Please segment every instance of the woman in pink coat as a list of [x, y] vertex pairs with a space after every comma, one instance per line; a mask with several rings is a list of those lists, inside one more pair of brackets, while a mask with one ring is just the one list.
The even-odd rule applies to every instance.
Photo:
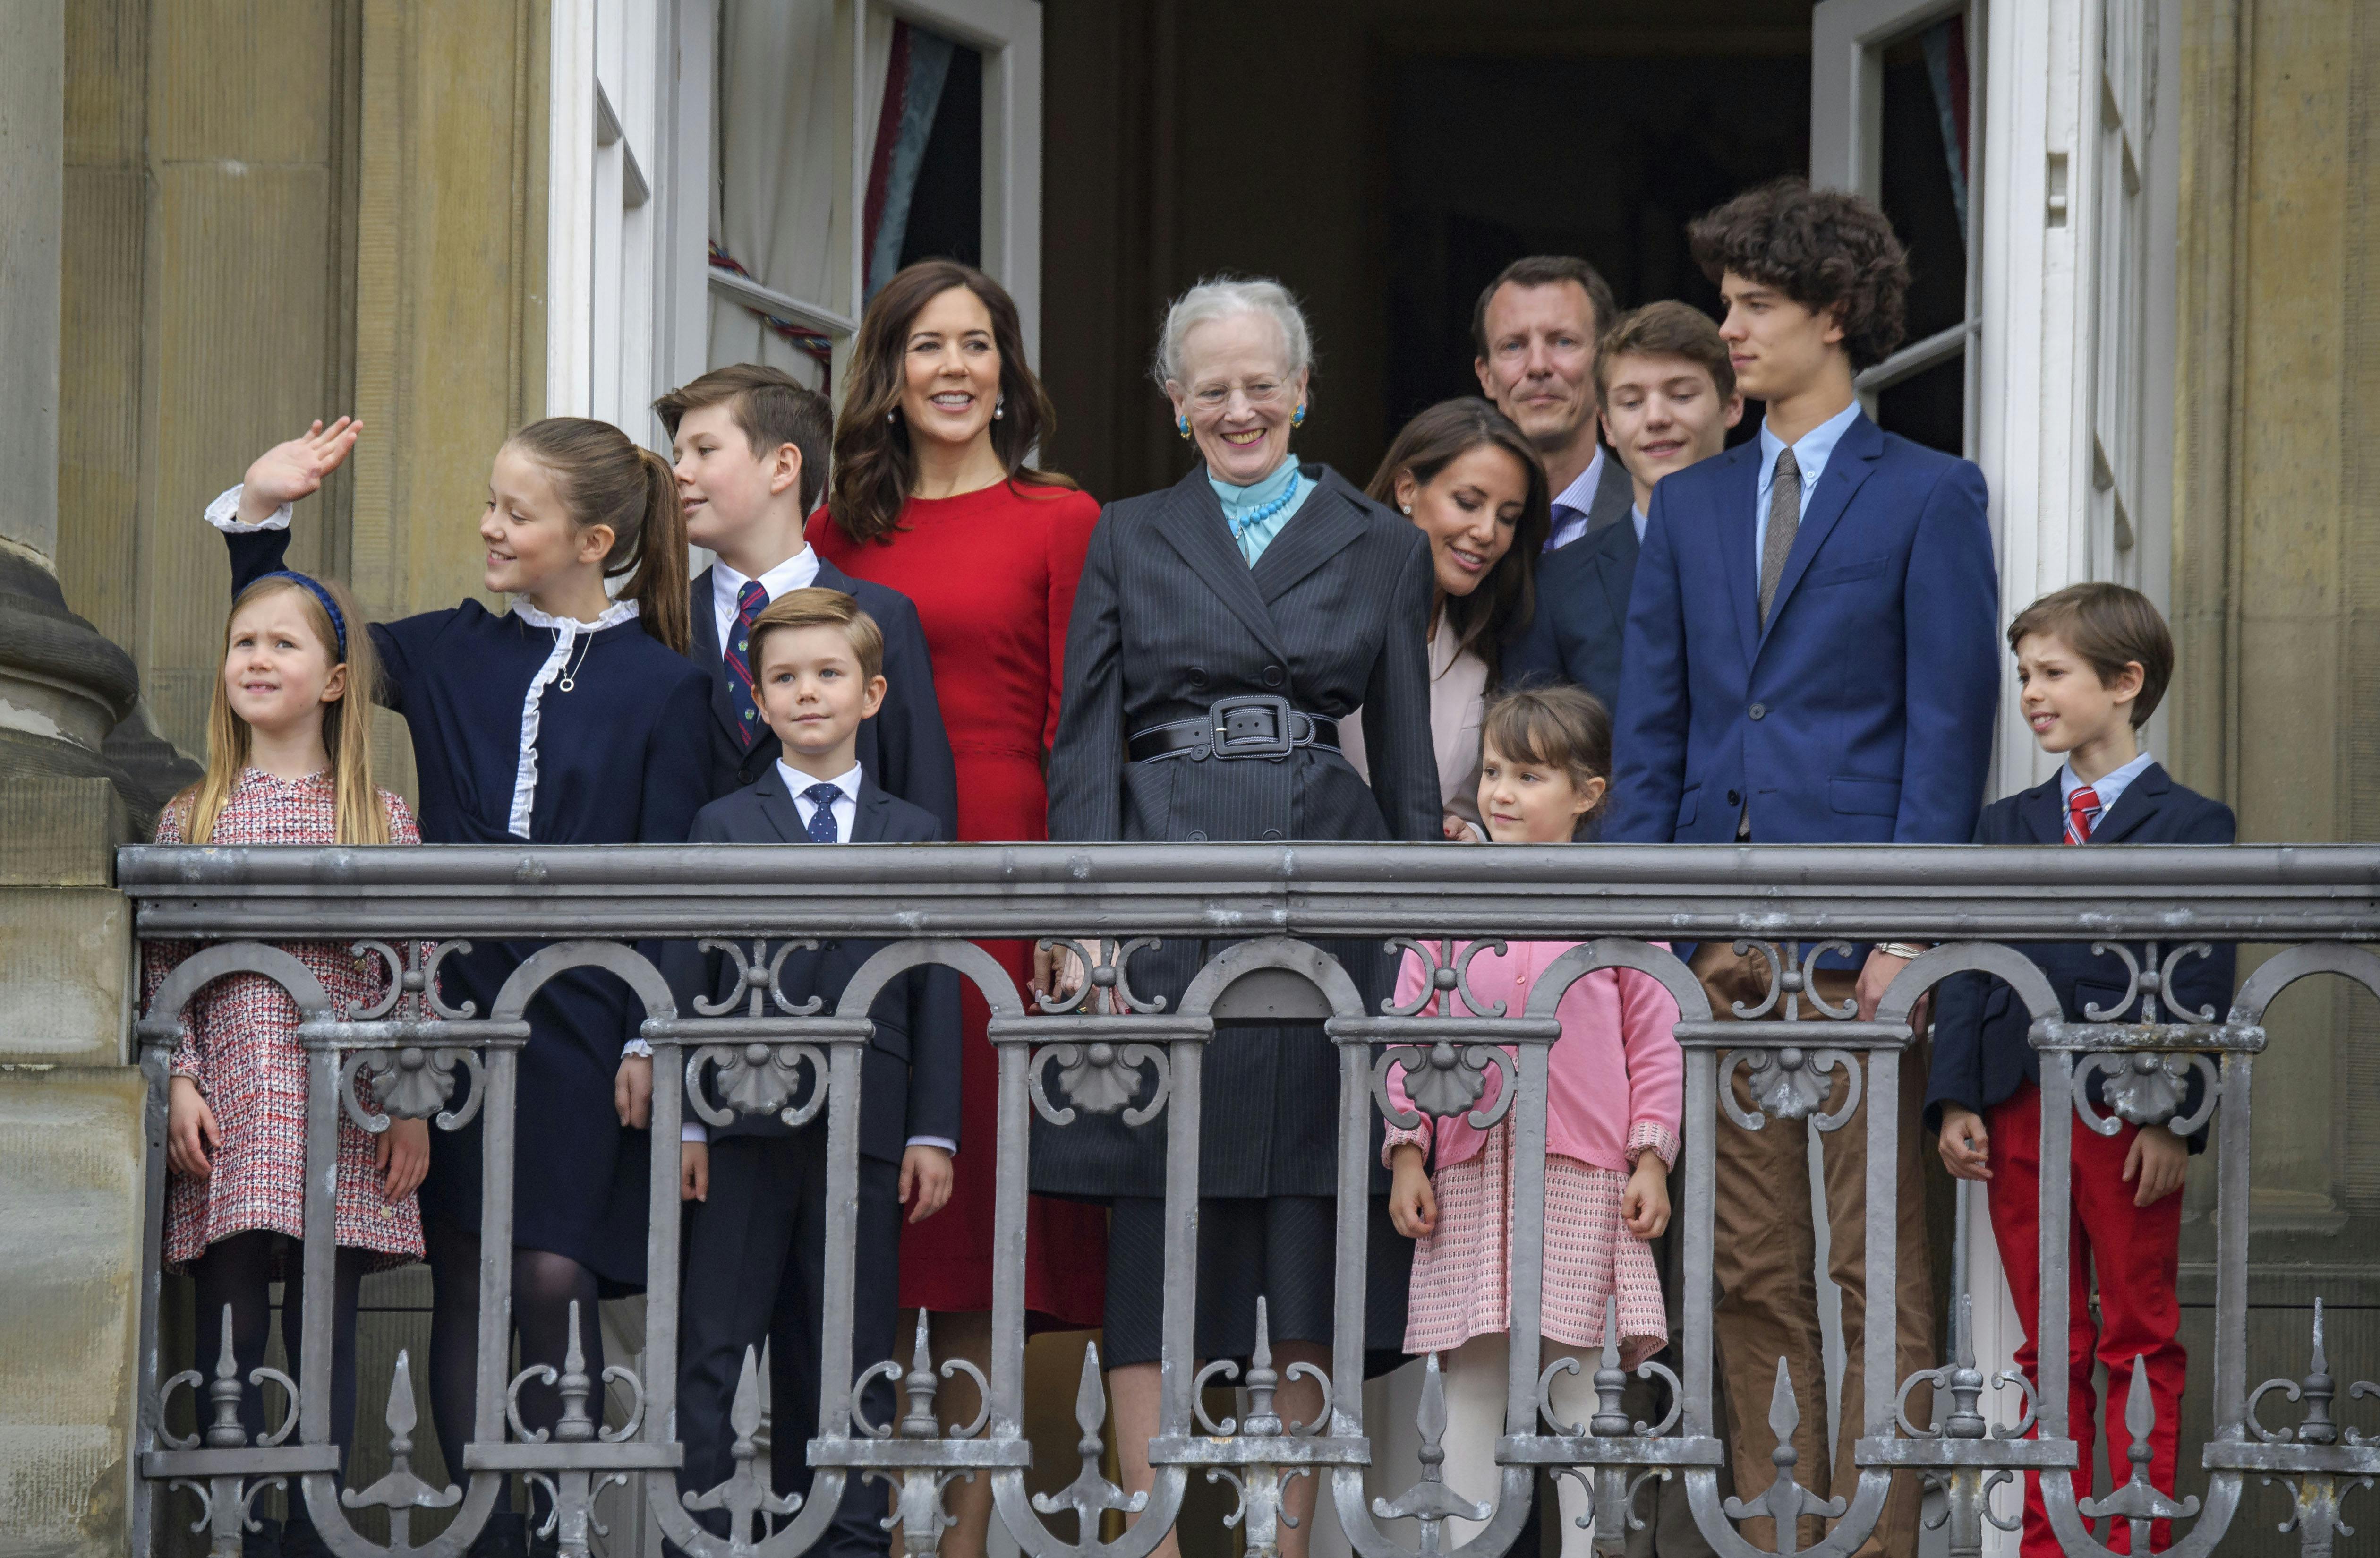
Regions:
[[[1682, 1071], [1676, 1002], [1657, 980], [1633, 970], [1600, 968], [1571, 983], [1556, 1007], [1562, 1032], [1549, 1050], [1540, 1365], [1573, 1357], [1581, 1371], [1556, 1377], [1553, 1407], [1566, 1420], [1582, 1421], [1596, 1409], [1589, 1387], [1603, 1341], [1608, 1300], [1617, 1295], [1621, 1364], [1632, 1369], [1668, 1341], [1660, 1279], [1646, 1241], [1661, 1234], [1670, 1213], [1666, 1177], [1680, 1147]], [[1503, 1431], [1514, 1175], [1512, 1114], [1482, 1132], [1460, 1116], [1388, 1129], [1385, 1150], [1394, 1175], [1390, 1211], [1400, 1232], [1416, 1238], [1404, 1350], [1440, 1354], [1447, 1395], [1444, 1479], [1463, 1496], [1488, 1504], [1496, 1498], [1495, 1439]], [[1599, 702], [1574, 688], [1530, 689], [1499, 699], [1484, 717], [1479, 809], [1494, 843], [1568, 843], [1600, 806], [1609, 782], [1609, 720]], [[1468, 984], [1485, 1007], [1522, 1013], [1538, 979], [1575, 943], [1540, 942], [1480, 952], [1468, 965]], [[1561, 1479], [1564, 1550], [1586, 1551], [1585, 1491]], [[1399, 972], [1398, 1004], [1403, 1007], [1431, 992], [1431, 969], [1409, 951]], [[1456, 996], [1431, 996], [1423, 1016], [1469, 1016]], [[1500, 1073], [1491, 1068], [1478, 1109], [1491, 1109], [1500, 1090]], [[1401, 1071], [1391, 1071], [1389, 1089], [1401, 1109], [1412, 1113]], [[1467, 943], [1452, 947], [1459, 967]]]

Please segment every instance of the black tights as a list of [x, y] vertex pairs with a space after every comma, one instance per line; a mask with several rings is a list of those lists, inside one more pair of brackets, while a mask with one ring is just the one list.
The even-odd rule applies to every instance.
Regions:
[[[190, 1264], [198, 1307], [197, 1365], [202, 1379], [197, 1394], [200, 1431], [213, 1419], [209, 1391], [221, 1352], [223, 1313], [227, 1305], [232, 1314], [233, 1354], [242, 1385], [239, 1419], [251, 1440], [265, 1430], [261, 1386], [248, 1384], [249, 1374], [263, 1362], [271, 1320], [270, 1287], [276, 1257], [287, 1251], [282, 1333], [291, 1377], [301, 1381], [304, 1302], [299, 1242], [270, 1230], [250, 1230], [219, 1239]], [[356, 1315], [366, 1251], [344, 1248], [337, 1250], [334, 1277], [331, 1439], [344, 1455], [351, 1442], [357, 1394], [355, 1350]]]
[[[472, 1438], [478, 1348], [480, 1235], [443, 1220], [430, 1220], [424, 1229], [433, 1288], [430, 1366], [432, 1419], [450, 1468], [460, 1465], [460, 1448]], [[570, 1304], [577, 1302], [584, 1371], [597, 1383], [587, 1409], [599, 1419], [601, 1414], [603, 1354], [594, 1275], [576, 1260], [557, 1253], [516, 1247], [513, 1255], [511, 1304], [523, 1369], [545, 1363], [561, 1373], [566, 1355]], [[521, 1418], [531, 1430], [553, 1426], [562, 1413], [559, 1394], [553, 1387], [531, 1383], [520, 1392]]]

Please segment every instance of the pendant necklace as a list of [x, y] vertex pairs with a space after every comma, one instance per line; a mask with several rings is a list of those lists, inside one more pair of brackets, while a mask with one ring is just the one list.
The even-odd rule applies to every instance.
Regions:
[[587, 657], [591, 649], [593, 632], [576, 635], [582, 639], [577, 654], [577, 659], [575, 664], [569, 662], [565, 651], [565, 663], [563, 671], [555, 685], [561, 692], [567, 693], [575, 688], [575, 670], [583, 667]]

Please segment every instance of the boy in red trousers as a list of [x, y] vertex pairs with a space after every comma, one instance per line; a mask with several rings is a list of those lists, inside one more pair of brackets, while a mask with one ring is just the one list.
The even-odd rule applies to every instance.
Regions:
[[[2140, 746], [2139, 732], [2168, 688], [2174, 654], [2167, 626], [2145, 596], [2120, 586], [2094, 582], [2060, 590], [2031, 604], [2010, 627], [2025, 716], [2043, 749], [2067, 758], [2055, 779], [1985, 809], [1974, 842], [2031, 845], [2229, 844], [2236, 835], [2232, 810], [2174, 782]], [[2078, 1123], [2072, 1134], [2069, 1330], [2070, 1428], [2085, 1458], [2077, 1488], [2087, 1488], [2098, 1429], [2093, 1365], [2106, 1364], [2110, 1404], [2125, 1400], [2136, 1357], [2144, 1357], [2156, 1414], [2149, 1473], [2159, 1489], [2173, 1490], [2185, 1361], [2176, 1290], [2181, 1187], [2189, 1154], [2204, 1149], [2204, 1132], [2186, 1141], [2163, 1125], [2130, 1125], [2105, 1138]], [[1981, 974], [1960, 974], [1943, 984], [1935, 1021], [1926, 1118], [1952, 1175], [1985, 1183], [1994, 1233], [2026, 1337], [2016, 1361], [2037, 1381], [2041, 1110], [2038, 1060], [2027, 1039], [2031, 1016], [2006, 984]], [[2131, 984], [2122, 959], [2084, 943], [2026, 945], [2055, 988], [2066, 1020], [2086, 1021], [2086, 1006], [2115, 1010]], [[2224, 944], [2206, 956], [2181, 958], [2167, 1004], [2178, 1021], [2205, 1006], [2223, 1013], [2231, 996], [2235, 949]], [[2028, 1558], [2053, 1558], [2062, 1551], [2047, 1523], [2036, 1474], [2027, 1473], [2022, 1552]], [[2108, 1464], [2123, 1469], [2131, 1440], [2114, 1409], [2107, 1412]], [[2093, 1073], [2084, 1090], [2099, 1114], [2107, 1114], [2101, 1075]], [[2198, 1112], [2204, 1087], [2193, 1070], [2181, 1118]], [[2111, 1550], [2129, 1552], [2129, 1529], [2118, 1521]], [[2163, 1550], [2170, 1534], [2159, 1522], [2151, 1547]], [[2100, 1306], [2096, 1323], [2089, 1307], [2094, 1274]], [[2141, 1020], [2135, 1010], [2109, 1020]]]

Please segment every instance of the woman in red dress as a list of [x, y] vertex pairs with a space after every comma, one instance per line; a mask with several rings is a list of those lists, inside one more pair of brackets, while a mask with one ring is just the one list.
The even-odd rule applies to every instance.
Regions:
[[[1047, 838], [1044, 763], [1057, 717], [1064, 644], [1078, 576], [1100, 505], [1065, 478], [1026, 468], [1024, 458], [1051, 426], [1050, 402], [1026, 361], [1015, 305], [1000, 286], [970, 266], [930, 260], [904, 269], [872, 299], [858, 332], [835, 437], [830, 501], [808, 524], [808, 542], [840, 568], [905, 593], [919, 612], [959, 779], [959, 838], [968, 841], [1039, 841]], [[900, 1302], [932, 1312], [934, 1354], [989, 1364], [998, 1065], [980, 994], [965, 985], [962, 1154], [952, 1200], [942, 1214], [904, 1229]], [[1103, 1308], [1106, 1216], [1101, 1207], [1034, 1198], [1028, 1215], [1026, 1306], [1038, 1324], [1095, 1328]], [[953, 1484], [946, 1497], [959, 1523], [942, 1543], [950, 1558], [981, 1558], [990, 1505], [989, 1479]], [[985, 943], [1027, 1000], [1033, 954], [1027, 942]], [[945, 1423], [970, 1421], [976, 1406], [955, 1380], [941, 1393]]]

